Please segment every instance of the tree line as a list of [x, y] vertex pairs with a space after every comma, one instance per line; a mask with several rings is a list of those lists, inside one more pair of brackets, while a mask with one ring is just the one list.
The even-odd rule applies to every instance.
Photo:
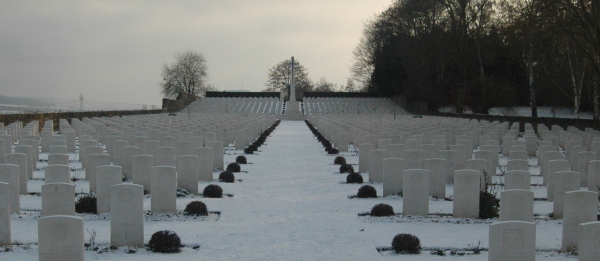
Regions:
[[454, 106], [458, 114], [470, 109], [475, 113], [487, 114], [491, 107], [530, 106], [533, 117], [537, 117], [537, 106], [572, 107], [578, 117], [580, 110], [592, 111], [595, 121], [599, 118], [598, 82], [600, 77], [600, 1], [594, 0], [397, 0], [384, 11], [365, 23], [362, 36], [353, 53], [354, 62], [351, 68], [352, 80], [358, 89], [386, 96], [404, 95], [408, 101], [426, 102], [430, 110], [435, 111], [443, 106]]

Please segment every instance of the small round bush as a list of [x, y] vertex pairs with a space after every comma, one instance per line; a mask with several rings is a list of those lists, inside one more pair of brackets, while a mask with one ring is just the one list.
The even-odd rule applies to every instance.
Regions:
[[359, 189], [357, 195], [358, 198], [377, 198], [377, 193], [375, 188], [369, 185], [365, 185], [360, 188]]
[[363, 180], [362, 175], [361, 175], [358, 173], [351, 173], [347, 175], [346, 179], [346, 183], [353, 183], [362, 184], [363, 182]]
[[345, 158], [341, 156], [337, 156], [334, 160], [334, 164], [338, 165], [342, 165], [346, 164], [346, 160]]
[[234, 172], [240, 172], [241, 170], [241, 168], [239, 164], [235, 162], [228, 164], [228, 166], [226, 168], [227, 171]]
[[487, 219], [499, 217], [499, 213], [500, 201], [494, 194], [487, 191], [480, 191], [479, 217], [479, 218], [483, 219]]
[[208, 215], [208, 211], [206, 206], [203, 202], [199, 201], [192, 201], [186, 205], [184, 212], [184, 215], [191, 216], [206, 216]]
[[249, 147], [248, 147], [244, 149], [244, 153], [247, 154], [252, 154], [255, 152]]
[[180, 238], [174, 231], [164, 230], [156, 232], [152, 235], [150, 240], [147, 246], [148, 249], [154, 252], [163, 253], [176, 253], [180, 252], [180, 247], [182, 247]]
[[341, 173], [353, 173], [354, 171], [353, 167], [351, 165], [347, 164], [344, 164], [340, 166], [339, 171]]
[[339, 150], [336, 148], [331, 148], [327, 150], [328, 154], [339, 154]]
[[420, 252], [420, 240], [415, 236], [411, 234], [398, 234], [393, 238], [392, 243], [392, 248], [396, 253], [411, 254], [419, 254]]
[[218, 179], [222, 182], [230, 183], [234, 183], [235, 182], [235, 178], [234, 173], [228, 170], [226, 171], [221, 172]]
[[89, 195], [85, 195], [78, 198], [75, 204], [75, 211], [78, 213], [86, 213], [97, 214], [97, 200], [95, 196], [91, 195], [87, 194]]
[[221, 198], [223, 193], [223, 191], [221, 187], [217, 185], [213, 184], [209, 184], [211, 185], [206, 186], [203, 191], [203, 195], [204, 197], [213, 198]]
[[239, 164], [247, 164], [247, 160], [245, 156], [241, 155], [236, 157], [236, 162]]
[[379, 217], [386, 216], [391, 216], [395, 215], [394, 211], [392, 206], [389, 205], [384, 203], [381, 203], [374, 206], [371, 211], [371, 216], [375, 216]]

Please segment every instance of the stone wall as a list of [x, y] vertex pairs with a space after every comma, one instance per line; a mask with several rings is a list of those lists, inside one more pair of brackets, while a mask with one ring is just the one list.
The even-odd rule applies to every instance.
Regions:
[[84, 117], [88, 118], [95, 117], [110, 117], [127, 115], [154, 114], [163, 113], [166, 111], [160, 110], [125, 110], [121, 111], [97, 111], [75, 112], [46, 113], [26, 114], [12, 114], [0, 115], [0, 122], [4, 123], [4, 126], [14, 122], [21, 121], [25, 125], [30, 122], [36, 120], [40, 122], [40, 129], [46, 120], [54, 120], [56, 125], [59, 119], [65, 119], [69, 120], [73, 118], [77, 118], [81, 120]]

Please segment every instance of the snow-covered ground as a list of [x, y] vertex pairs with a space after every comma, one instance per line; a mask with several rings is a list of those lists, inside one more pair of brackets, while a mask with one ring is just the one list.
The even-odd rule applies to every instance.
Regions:
[[[480, 248], [488, 249], [489, 224], [498, 220], [456, 219], [443, 214], [452, 214], [452, 201], [430, 200], [430, 218], [394, 216], [377, 218], [358, 215], [369, 211], [377, 203], [388, 203], [399, 214], [402, 210], [402, 197], [392, 197], [369, 199], [348, 198], [355, 194], [362, 184], [344, 184], [346, 175], [338, 173], [339, 165], [333, 165], [334, 156], [327, 155], [323, 148], [302, 121], [282, 121], [256, 155], [246, 155], [250, 164], [242, 166], [243, 173], [236, 173], [236, 178], [243, 181], [234, 183], [210, 182], [220, 185], [225, 192], [234, 196], [216, 199], [189, 196], [177, 199], [177, 209], [181, 212], [189, 201], [198, 200], [205, 202], [209, 211], [220, 211], [220, 216], [204, 219], [191, 219], [180, 216], [158, 215], [147, 217], [144, 223], [144, 234], [146, 243], [154, 232], [167, 229], [175, 231], [181, 238], [185, 247], [182, 252], [175, 254], [158, 254], [140, 248], [133, 254], [126, 254], [126, 247], [100, 253], [90, 250], [86, 251], [86, 260], [165, 260], [172, 258], [179, 260], [487, 260], [487, 250], [478, 255], [450, 256], [450, 249], [471, 249], [481, 243]], [[13, 244], [12, 251], [0, 252], [0, 260], [38, 260], [37, 220], [40, 216], [41, 198], [35, 195], [21, 196], [22, 215], [11, 214]], [[547, 216], [552, 210], [552, 202], [534, 201], [534, 213], [541, 215], [534, 220], [537, 226], [536, 249], [538, 260], [562, 260], [575, 258], [558, 252], [561, 242], [562, 221], [547, 220]], [[420, 255], [399, 255], [388, 252], [377, 252], [376, 247], [391, 245], [392, 238], [398, 233], [409, 233], [418, 236], [424, 249]], [[95, 240], [103, 249], [110, 245], [110, 226], [109, 215], [99, 215], [81, 215], [85, 220], [85, 241], [90, 239], [89, 231], [98, 233]], [[40, 192], [43, 180], [28, 180], [29, 191]], [[235, 161], [235, 157], [244, 153], [234, 150], [226, 150], [225, 164]], [[349, 163], [358, 165], [358, 156], [353, 153], [342, 153]], [[427, 249], [447, 249], [446, 256], [431, 255]], [[535, 197], [545, 197], [545, 187], [534, 186]], [[77, 181], [77, 191], [87, 191], [89, 184], [85, 181]], [[381, 197], [382, 183], [371, 184]], [[143, 205], [147, 212], [150, 208], [150, 199], [146, 198]], [[530, 167], [533, 175], [539, 174], [539, 167]], [[447, 196], [452, 196], [452, 186], [447, 185]], [[200, 191], [209, 183], [200, 181], [199, 186]], [[43, 171], [39, 170], [34, 173], [34, 177], [41, 177]], [[75, 169], [82, 168], [76, 160], [72, 165]], [[532, 183], [540, 183], [539, 177], [532, 177]], [[530, 157], [530, 164], [535, 165], [538, 159]], [[501, 165], [506, 165], [506, 158], [500, 158]], [[38, 167], [43, 168], [46, 163], [39, 162]], [[42, 159], [47, 158], [47, 154], [41, 154]], [[76, 173], [82, 175], [82, 169]]]

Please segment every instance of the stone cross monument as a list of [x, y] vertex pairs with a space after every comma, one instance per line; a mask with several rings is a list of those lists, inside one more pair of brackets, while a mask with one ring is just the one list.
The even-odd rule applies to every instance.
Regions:
[[295, 90], [295, 64], [294, 57], [291, 57], [291, 79], [290, 90], [289, 101], [296, 101]]

